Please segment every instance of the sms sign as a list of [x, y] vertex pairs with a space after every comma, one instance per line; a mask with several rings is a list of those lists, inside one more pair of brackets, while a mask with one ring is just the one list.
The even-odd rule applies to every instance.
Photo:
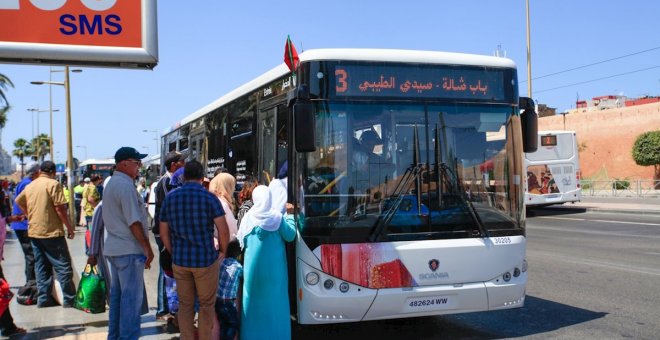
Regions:
[[136, 68], [153, 68], [157, 63], [156, 0], [0, 0], [0, 62], [62, 64], [88, 66], [114, 66]]

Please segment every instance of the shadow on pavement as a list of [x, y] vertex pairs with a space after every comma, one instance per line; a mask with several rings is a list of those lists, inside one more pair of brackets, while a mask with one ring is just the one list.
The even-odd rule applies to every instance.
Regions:
[[20, 339], [24, 340], [41, 339], [49, 339], [67, 336], [68, 335], [80, 334], [84, 334], [89, 335], [88, 330], [89, 331], [85, 325], [77, 324], [72, 324], [70, 325], [59, 325], [51, 327], [45, 327], [29, 329], [28, 333], [20, 335], [15, 335], [10, 337], [10, 339]]
[[527, 208], [526, 213], [527, 217], [548, 216], [554, 216], [569, 215], [585, 213], [587, 212], [587, 208], [579, 207], [565, 206], [560, 206], [541, 207], [531, 208]]
[[548, 332], [605, 317], [607, 313], [592, 311], [527, 295], [524, 308], [507, 310], [495, 312], [485, 312], [455, 315], [446, 317], [446, 321], [470, 328], [472, 330], [491, 333], [491, 335], [484, 337], [472, 337], [470, 338], [493, 339], [527, 336]]
[[448, 325], [438, 317], [421, 317], [417, 318], [409, 318], [378, 321], [372, 321], [356, 323], [349, 323], [329, 325], [305, 325], [303, 326], [295, 324], [292, 327], [292, 338], [296, 340], [315, 339], [313, 340], [338, 339], [368, 339], [372, 338], [385, 339], [461, 339], [471, 338], [478, 339], [488, 338], [489, 333], [484, 333], [459, 325]]
[[607, 313], [591, 311], [530, 296], [526, 296], [525, 308], [500, 311], [472, 313], [430, 317], [398, 319], [390, 320], [330, 325], [293, 325], [293, 339], [344, 339], [362, 338], [399, 339], [405, 338], [426, 339], [498, 339], [534, 335], [552, 331], [604, 317]]

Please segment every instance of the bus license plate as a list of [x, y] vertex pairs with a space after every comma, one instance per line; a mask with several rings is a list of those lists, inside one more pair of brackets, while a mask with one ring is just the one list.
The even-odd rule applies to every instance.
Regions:
[[439, 296], [435, 297], [422, 297], [410, 298], [406, 301], [406, 305], [404, 307], [404, 311], [409, 312], [431, 311], [433, 310], [450, 309], [453, 304], [451, 297], [447, 296]]

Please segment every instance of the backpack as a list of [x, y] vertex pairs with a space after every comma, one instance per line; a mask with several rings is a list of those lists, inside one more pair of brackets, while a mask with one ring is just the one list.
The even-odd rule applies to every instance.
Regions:
[[166, 173], [159, 181], [154, 189], [155, 200], [154, 198], [155, 212], [154, 217], [152, 220], [152, 226], [151, 231], [156, 235], [160, 235], [159, 221], [159, 217], [160, 209], [165, 197], [171, 189], [170, 183], [171, 179]]
[[17, 302], [22, 305], [33, 305], [37, 304], [38, 290], [36, 284], [27, 283], [26, 285], [20, 288], [17, 293], [16, 298]]

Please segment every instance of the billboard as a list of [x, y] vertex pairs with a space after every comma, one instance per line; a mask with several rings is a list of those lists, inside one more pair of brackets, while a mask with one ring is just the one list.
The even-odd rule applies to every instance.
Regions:
[[157, 65], [158, 58], [156, 10], [156, 0], [0, 0], [0, 62], [30, 64], [88, 66], [104, 66], [128, 68], [146, 68], [151, 69]]

